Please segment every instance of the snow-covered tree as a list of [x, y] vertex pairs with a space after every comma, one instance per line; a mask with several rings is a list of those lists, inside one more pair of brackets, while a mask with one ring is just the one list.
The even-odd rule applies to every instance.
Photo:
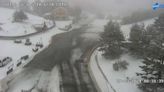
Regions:
[[142, 57], [143, 51], [142, 53], [143, 49], [143, 43], [144, 45], [143, 40], [144, 38], [145, 40], [144, 36], [145, 28], [144, 30], [144, 25], [142, 25], [134, 24], [131, 29], [129, 41], [130, 39], [131, 43], [131, 44], [129, 48], [132, 54], [139, 56], [141, 55]]
[[16, 22], [21, 22], [29, 18], [27, 16], [23, 11], [19, 10], [18, 12], [18, 10], [14, 12], [13, 17], [13, 21]]
[[161, 48], [164, 43], [164, 14], [162, 14], [155, 20], [154, 24], [154, 28], [155, 26], [157, 33], [158, 31], [158, 36], [156, 36], [156, 40], [157, 46], [158, 44]]
[[143, 62], [144, 65], [139, 67], [142, 69], [142, 72], [136, 74], [139, 76], [144, 80], [148, 80], [148, 82], [142, 81], [143, 82], [139, 84], [139, 88], [140, 88], [146, 92], [161, 92], [160, 89], [164, 89], [164, 57], [164, 48], [163, 44], [164, 42], [164, 33], [162, 27], [164, 27], [164, 15], [162, 15], [158, 18], [157, 18], [154, 24], [147, 27], [146, 31], [146, 35], [145, 35], [148, 39], [149, 41], [147, 47], [143, 50], [146, 54], [145, 53], [145, 58]]
[[141, 42], [142, 38], [142, 34], [144, 30], [144, 26], [136, 24], [134, 24], [131, 29], [130, 35], [130, 39], [128, 39], [134, 43], [138, 43]]
[[[142, 82], [138, 85], [139, 87], [140, 88], [146, 92], [159, 92], [158, 89], [164, 88], [163, 85], [164, 87], [164, 83], [161, 81], [164, 80], [164, 51], [162, 51], [160, 50], [159, 52], [159, 48], [156, 52], [155, 50], [157, 49], [152, 49], [156, 54], [159, 54], [155, 56], [157, 57], [146, 57], [143, 62], [144, 65], [139, 67], [142, 69], [142, 73], [138, 73], [136, 74], [142, 78]], [[145, 82], [145, 80], [148, 80], [148, 82]], [[157, 52], [158, 50], [158, 53]]]
[[116, 22], [114, 22], [110, 21], [105, 27], [104, 31], [101, 35], [101, 39], [100, 39], [102, 43], [102, 45], [100, 49], [101, 51], [105, 51], [104, 52], [103, 56], [106, 58], [115, 59], [115, 58], [119, 58], [122, 53], [121, 45], [123, 40], [124, 42], [124, 37], [120, 29], [120, 25]]
[[155, 20], [154, 25], [156, 27], [157, 31], [161, 32], [160, 33], [164, 34], [164, 14], [162, 14]]

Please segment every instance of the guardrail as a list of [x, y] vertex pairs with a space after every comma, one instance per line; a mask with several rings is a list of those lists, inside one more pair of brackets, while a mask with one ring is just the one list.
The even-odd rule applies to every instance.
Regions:
[[97, 91], [100, 92], [102, 92], [100, 87], [99, 87], [95, 77], [94, 76], [92, 70], [91, 72], [90, 61], [91, 57], [94, 51], [98, 48], [100, 44], [98, 44], [90, 50], [86, 58], [88, 60], [86, 60], [88, 64], [88, 68], [89, 74], [92, 80], [93, 81]]
[[109, 84], [113, 91], [113, 92], [117, 92], [116, 91], [113, 87], [104, 73], [99, 63], [97, 55], [95, 57], [96, 63], [100, 71], [107, 83], [108, 84]]
[[[89, 57], [88, 55], [87, 61], [89, 61], [89, 64], [88, 68], [91, 78], [92, 76], [92, 80], [93, 80], [96, 87], [99, 92], [103, 92], [101, 88], [98, 86], [98, 81], [97, 83], [96, 78], [92, 70], [91, 69], [91, 64], [90, 66], [91, 58], [91, 57], [95, 51], [101, 44], [97, 44], [90, 52]], [[109, 90], [111, 88], [113, 92], [116, 92], [116, 90], [114, 89], [109, 81], [105, 75], [98, 61], [97, 55], [94, 57], [96, 61], [96, 64], [102, 75], [106, 82], [105, 86], [106, 84], [108, 88], [108, 91], [109, 92], [111, 92]], [[109, 86], [108, 87], [108, 85], [109, 85]], [[110, 88], [109, 87], [110, 85]]]

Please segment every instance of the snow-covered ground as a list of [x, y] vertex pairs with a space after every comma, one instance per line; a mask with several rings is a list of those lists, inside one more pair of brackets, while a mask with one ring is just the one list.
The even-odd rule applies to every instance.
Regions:
[[21, 24], [23, 23], [8, 23], [1, 26], [1, 28], [4, 29], [0, 31], [0, 35], [3, 36], [18, 36], [32, 33], [36, 32], [36, 30], [31, 26], [33, 25], [29, 25], [25, 23]]
[[[91, 73], [93, 74], [94, 78], [96, 81], [98, 86], [101, 91], [102, 92], [142, 92], [137, 86], [140, 80], [140, 78], [136, 76], [137, 71], [138, 72], [141, 72], [141, 69], [138, 67], [142, 65], [141, 59], [137, 59], [133, 57], [128, 54], [125, 54], [121, 56], [120, 60], [125, 60], [129, 63], [128, 68], [127, 70], [115, 71], [113, 69], [113, 63], [119, 61], [117, 60], [108, 60], [103, 57], [101, 52], [97, 50], [92, 54], [90, 61], [90, 65], [89, 63]], [[109, 21], [105, 22], [106, 21], [102, 22], [102, 20], [97, 20], [91, 24], [97, 26], [96, 29], [92, 29], [87, 32], [97, 32], [98, 34], [102, 32], [103, 32], [104, 26]], [[121, 29], [127, 41], [129, 38], [129, 36], [130, 30], [133, 24], [128, 24], [130, 25], [123, 25], [122, 24]], [[151, 19], [149, 20], [148, 20], [140, 22], [138, 23], [144, 23], [145, 25], [145, 27], [150, 24], [153, 24], [154, 20], [155, 19]], [[91, 37], [90, 35], [89, 37]]]
[[90, 74], [91, 76], [92, 74], [92, 79], [96, 80], [94, 81], [96, 85], [97, 83], [97, 89], [101, 92], [114, 92], [111, 87], [110, 85], [106, 80], [101, 72], [101, 69], [100, 71], [98, 64], [97, 66], [96, 58], [95, 57], [97, 53], [95, 52], [94, 52], [91, 57], [90, 60], [89, 66]]
[[[0, 79], [2, 79], [7, 75], [6, 73], [10, 68], [11, 66], [13, 69], [17, 69], [16, 65], [19, 61], [22, 56], [29, 55], [30, 59], [26, 61], [22, 61], [22, 63], [26, 63], [25, 64], [29, 62], [33, 57], [34, 56], [42, 50], [46, 48], [51, 42], [51, 37], [57, 34], [64, 32], [64, 31], [59, 30], [57, 27], [54, 28], [42, 34], [36, 35], [29, 38], [32, 43], [32, 45], [28, 46], [24, 45], [25, 41], [25, 39], [19, 39], [22, 40], [22, 43], [18, 44], [14, 43], [14, 41], [12, 40], [0, 40], [0, 50], [1, 48], [0, 56], [0, 60], [1, 60], [6, 57], [7, 57], [7, 56], [12, 58], [13, 59], [12, 62], [10, 62], [7, 66], [0, 68]], [[31, 50], [36, 47], [36, 43], [40, 43], [39, 42], [43, 44], [44, 46], [43, 48], [39, 49], [40, 50], [36, 53]], [[59, 22], [59, 25], [57, 21], [56, 23], [58, 25], [63, 26], [69, 25], [72, 22], [68, 21], [64, 21], [66, 22], [63, 21], [63, 25]]]
[[[90, 65], [95, 77], [96, 77], [97, 81], [99, 85], [104, 91], [101, 92], [114, 92], [113, 89], [117, 92], [142, 92], [137, 86], [140, 80], [140, 78], [136, 76], [137, 71], [138, 72], [141, 72], [141, 69], [138, 67], [142, 65], [141, 59], [136, 59], [128, 54], [125, 54], [121, 56], [120, 60], [125, 60], [129, 63], [128, 68], [127, 70], [123, 70], [117, 71], [113, 70], [113, 64], [119, 60], [115, 59], [117, 60], [108, 60], [103, 57], [101, 52], [97, 50], [93, 53], [93, 54], [91, 58], [91, 65]], [[104, 74], [106, 76], [107, 80], [105, 80], [104, 76], [101, 76]], [[101, 69], [102, 71], [101, 73], [100, 71]], [[111, 90], [113, 91], [108, 91]], [[109, 84], [108, 82], [109, 80]], [[96, 63], [97, 62], [99, 63]], [[99, 74], [98, 72], [99, 71]]]
[[[125, 25], [121, 25], [121, 29], [124, 35], [126, 41], [127, 40], [129, 39], [130, 30], [133, 24], [129, 24]], [[155, 18], [147, 20], [143, 21], [137, 23], [141, 24], [144, 23], [145, 27], [149, 25], [154, 23], [155, 19]]]
[[[51, 39], [54, 35], [65, 32], [66, 31], [59, 30], [58, 27], [64, 27], [71, 24], [71, 21], [63, 21], [62, 23], [60, 22], [56, 22], [57, 27], [54, 28], [48, 31], [38, 35], [32, 36], [29, 38], [33, 45], [29, 46], [24, 45], [25, 41], [25, 39], [19, 39], [22, 40], [22, 43], [16, 44], [18, 43], [14, 43], [14, 40], [0, 40], [0, 50], [1, 48], [0, 56], [0, 60], [8, 56], [12, 58], [12, 62], [3, 67], [0, 67], [0, 84], [3, 88], [0, 87], [0, 91], [6, 89], [6, 85], [5, 88], [2, 86], [5, 85], [5, 82], [12, 80], [8, 86], [9, 86], [8, 92], [21, 92], [22, 89], [27, 90], [28, 90], [34, 86], [35, 84], [36, 86], [36, 89], [35, 87], [34, 91], [35, 92], [37, 88], [42, 88], [49, 87], [45, 89], [49, 91], [47, 92], [58, 92], [60, 91], [59, 86], [60, 81], [59, 72], [57, 67], [53, 67], [55, 68], [50, 72], [47, 72], [39, 70], [30, 70], [30, 73], [28, 69], [24, 69], [23, 66], [30, 62], [36, 54], [37, 54], [44, 49], [48, 47], [48, 46], [51, 42]], [[41, 47], [37, 53], [33, 52], [32, 49], [36, 47], [35, 44], [39, 42], [41, 43], [45, 46], [42, 48]], [[20, 61], [20, 58], [25, 55], [29, 55], [29, 59], [25, 60], [21, 60], [22, 63], [18, 68], [17, 65]], [[12, 67], [14, 71], [13, 71], [8, 75], [7, 76], [7, 71], [9, 71]], [[37, 81], [40, 82], [36, 85]], [[14, 76], [19, 75], [16, 77]]]
[[[60, 92], [60, 86], [59, 88], [60, 78], [59, 71], [57, 66], [53, 68], [51, 72], [32, 69], [27, 69], [23, 71], [21, 72], [23, 73], [18, 74], [16, 79], [15, 79], [9, 83], [9, 88], [7, 92], [21, 92], [21, 90], [28, 90], [34, 87], [34, 88], [32, 92], [38, 92], [39, 89], [42, 89], [42, 91], [51, 92]], [[29, 72], [30, 70], [30, 74]]]
[[[91, 26], [87, 31], [87, 33], [83, 36], [87, 37], [94, 38], [100, 34], [100, 33], [104, 31], [104, 26], [110, 21], [108, 20], [107, 20], [103, 19], [105, 20], [101, 19], [94, 19], [96, 20], [92, 21]], [[123, 33], [126, 40], [130, 39], [129, 38], [129, 36], [130, 30], [133, 24], [130, 24], [126, 25], [121, 25], [121, 30]], [[141, 24], [144, 23], [145, 27], [149, 25], [154, 23], [154, 20], [155, 18], [147, 20], [143, 21], [137, 23]], [[97, 34], [92, 34], [94, 33], [95, 33]], [[91, 34], [89, 34], [90, 32]]]
[[52, 22], [40, 17], [36, 16], [26, 13], [26, 14], [28, 18], [28, 19], [23, 22], [13, 22], [13, 15], [15, 11], [15, 10], [4, 8], [0, 8], [0, 13], [1, 11], [0, 18], [0, 28], [1, 28], [0, 32], [0, 36], [17, 36], [24, 35], [36, 32], [38, 30], [35, 30], [34, 26], [43, 25], [44, 23], [45, 22], [48, 27], [54, 26], [53, 25], [53, 23]]

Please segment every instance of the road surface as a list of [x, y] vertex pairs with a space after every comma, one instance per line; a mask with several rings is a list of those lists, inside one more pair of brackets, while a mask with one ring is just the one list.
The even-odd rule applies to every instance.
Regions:
[[[71, 60], [72, 55], [72, 51], [77, 48], [81, 48], [80, 49], [83, 55], [89, 47], [96, 45], [94, 44], [97, 42], [91, 42], [84, 41], [84, 39], [80, 36], [87, 30], [88, 26], [83, 26], [83, 27], [76, 29], [73, 30], [69, 32], [60, 34], [57, 35], [52, 38], [52, 42], [48, 47], [48, 48], [42, 51], [42, 52], [35, 56], [33, 60], [25, 67], [23, 72], [16, 78], [9, 83], [9, 88], [8, 92], [14, 92], [13, 90], [15, 85], [22, 83], [23, 83], [24, 79], [24, 77], [31, 78], [33, 79], [31, 80], [37, 80], [38, 76], [42, 74], [46, 76], [50, 72], [52, 71], [55, 66], [59, 66], [61, 74], [61, 78], [62, 82], [60, 85], [60, 91], [63, 92], [97, 92], [88, 73], [86, 66], [84, 63], [80, 63], [80, 62], [76, 64], [72, 61]], [[76, 68], [77, 65], [83, 68], [79, 69], [81, 68]]]

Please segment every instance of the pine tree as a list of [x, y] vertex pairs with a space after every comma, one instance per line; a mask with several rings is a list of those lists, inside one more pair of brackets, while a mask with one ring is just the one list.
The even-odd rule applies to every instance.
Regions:
[[150, 56], [150, 52], [148, 51], [151, 51], [152, 47], [153, 44], [154, 46], [154, 39], [156, 38], [157, 34], [154, 26], [152, 25], [151, 25], [147, 26], [148, 27], [144, 30], [146, 31], [143, 31], [142, 35], [142, 39], [140, 45], [141, 43], [141, 48], [142, 54], [141, 54], [143, 57]]
[[142, 35], [144, 30], [144, 25], [142, 25], [134, 24], [131, 29], [130, 34], [130, 39], [128, 39], [134, 43], [140, 43], [142, 39]]
[[[142, 78], [142, 82], [138, 85], [139, 87], [140, 88], [146, 92], [159, 92], [157, 91], [159, 88], [163, 88], [164, 84], [162, 81], [160, 84], [160, 80], [163, 80], [164, 76], [164, 55], [163, 55], [164, 53], [158, 52], [161, 53], [155, 56], [157, 57], [148, 57], [144, 59], [143, 63], [144, 65], [139, 67], [142, 69], [142, 73], [137, 73], [137, 76], [140, 76]], [[145, 82], [145, 80], [148, 80], [148, 83]], [[151, 49], [154, 50], [156, 49]], [[155, 79], [155, 84], [154, 82]]]
[[164, 14], [162, 14], [155, 20], [154, 25], [156, 27], [157, 31], [161, 32], [160, 33], [164, 34]]
[[104, 51], [104, 54], [103, 54], [105, 58], [116, 59], [114, 58], [119, 58], [122, 53], [121, 45], [123, 40], [124, 42], [124, 37], [120, 29], [120, 25], [116, 22], [114, 22], [110, 21], [105, 27], [104, 31], [101, 35], [101, 39], [100, 39], [103, 44], [102, 45], [100, 49], [102, 51]]
[[158, 36], [156, 37], [156, 41], [157, 45], [158, 45], [162, 47], [162, 46], [164, 42], [164, 14], [162, 14], [155, 20], [154, 24], [154, 28], [155, 26], [157, 33], [158, 31]]
[[[153, 25], [152, 25], [148, 27], [147, 26], [146, 35], [148, 37], [150, 38], [148, 38], [149, 42], [146, 48], [144, 48], [144, 52], [146, 53], [145, 57], [146, 57], [143, 62], [144, 65], [139, 67], [142, 69], [142, 73], [137, 73], [137, 75], [141, 77], [144, 80], [149, 80], [149, 82], [147, 83], [143, 82], [139, 84], [139, 88], [140, 88], [146, 92], [159, 92], [158, 90], [162, 88], [164, 88], [164, 83], [160, 83], [159, 79], [160, 80], [163, 80], [164, 78], [164, 47], [160, 44], [162, 43], [161, 40], [162, 39], [157, 29], [159, 28], [156, 28], [155, 24]], [[158, 83], [152, 83], [153, 81], [151, 80], [154, 80]], [[157, 21], [155, 23], [159, 24], [157, 22]]]
[[[162, 15], [157, 19], [155, 20], [154, 24], [147, 27], [146, 32], [146, 36], [145, 34], [144, 38], [148, 39], [148, 43], [146, 47], [144, 49], [145, 57], [146, 57], [143, 62], [144, 65], [139, 67], [142, 69], [142, 72], [136, 74], [139, 76], [144, 80], [149, 80], [148, 84], [147, 82], [146, 84], [144, 81], [138, 85], [144, 92], [160, 92], [159, 89], [164, 89], [164, 85], [163, 81], [161, 84], [159, 80], [164, 80], [164, 46], [162, 45], [164, 42], [163, 37], [164, 39], [163, 31], [162, 27], [164, 27], [164, 23], [163, 25], [164, 19], [164, 15]], [[152, 83], [153, 81], [151, 80], [155, 80], [156, 82], [157, 83]], [[144, 44], [145, 46], [145, 43]]]
[[150, 24], [152, 25], [148, 25], [146, 28], [146, 35], [150, 37], [150, 39], [155, 39], [158, 34], [158, 33], [154, 25], [155, 24]]
[[[144, 25], [140, 25], [136, 24], [134, 25], [133, 25], [130, 32], [130, 36], [129, 40], [131, 41], [130, 50], [132, 53], [133, 54], [138, 56], [142, 56], [143, 54], [143, 45], [144, 43], [142, 42], [147, 40], [144, 38], [144, 31], [145, 33]], [[144, 39], [146, 40], [143, 40]]]
[[15, 11], [13, 15], [13, 21], [16, 22], [22, 22], [24, 20], [28, 19], [27, 15], [22, 11], [20, 9], [19, 11]]

